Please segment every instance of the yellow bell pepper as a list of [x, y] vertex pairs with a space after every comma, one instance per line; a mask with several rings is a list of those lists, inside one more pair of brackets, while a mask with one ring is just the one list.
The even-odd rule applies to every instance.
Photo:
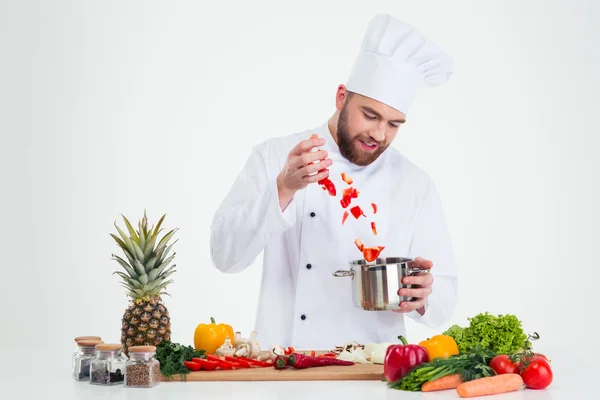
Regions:
[[459, 354], [459, 350], [457, 344], [453, 338], [449, 336], [445, 335], [436, 335], [431, 338], [427, 340], [420, 342], [419, 345], [423, 347], [427, 350], [430, 360], [437, 358], [446, 358], [450, 356]]
[[204, 350], [206, 354], [215, 355], [216, 350], [223, 345], [228, 336], [232, 345], [235, 346], [234, 333], [233, 328], [229, 325], [221, 323], [217, 325], [214, 318], [211, 317], [211, 324], [200, 323], [196, 328], [194, 334], [194, 348], [199, 351]]

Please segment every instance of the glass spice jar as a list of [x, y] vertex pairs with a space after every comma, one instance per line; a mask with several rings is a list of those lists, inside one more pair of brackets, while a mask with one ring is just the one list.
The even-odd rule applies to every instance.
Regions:
[[154, 358], [156, 350], [156, 346], [133, 346], [128, 348], [129, 359], [126, 364], [125, 381], [125, 387], [153, 387], [159, 384], [161, 376], [159, 361]]
[[90, 377], [90, 368], [91, 362], [96, 356], [95, 346], [99, 344], [103, 344], [104, 342], [100, 340], [95, 340], [85, 339], [77, 342], [78, 350], [75, 356], [73, 366], [73, 377], [77, 380], [88, 380]]
[[121, 357], [122, 344], [99, 344], [95, 346], [96, 352], [96, 358], [91, 361], [90, 374], [90, 383], [98, 385], [113, 385], [122, 384], [124, 381], [126, 360]]
[[82, 340], [102, 340], [100, 336], [79, 336], [74, 338], [74, 340], [76, 344], [74, 351], [72, 355], [72, 369], [74, 369], [75, 365], [75, 359], [79, 349], [77, 343]]

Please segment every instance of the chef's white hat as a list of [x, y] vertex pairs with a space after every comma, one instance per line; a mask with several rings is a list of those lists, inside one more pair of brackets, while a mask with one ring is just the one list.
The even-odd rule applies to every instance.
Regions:
[[452, 76], [453, 60], [440, 49], [411, 26], [400, 21], [387, 14], [378, 14], [370, 22], [364, 37], [361, 50], [351, 72], [346, 85], [347, 90], [369, 97], [388, 105], [406, 114], [421, 86], [434, 87], [443, 84]]

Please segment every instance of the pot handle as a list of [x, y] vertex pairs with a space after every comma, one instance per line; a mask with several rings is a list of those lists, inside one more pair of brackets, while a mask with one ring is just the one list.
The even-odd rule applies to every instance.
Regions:
[[338, 277], [343, 277], [354, 276], [354, 272], [351, 270], [339, 270], [335, 272], [334, 271], [333, 276]]
[[421, 268], [409, 268], [408, 271], [409, 275], [411, 275], [421, 273], [430, 273], [430, 271], [429, 269]]

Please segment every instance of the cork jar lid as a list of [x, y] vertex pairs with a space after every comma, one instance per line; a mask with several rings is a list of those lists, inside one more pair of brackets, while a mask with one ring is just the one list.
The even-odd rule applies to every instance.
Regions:
[[75, 342], [78, 342], [82, 340], [101, 340], [101, 337], [99, 336], [79, 336], [74, 338]]
[[98, 344], [95, 346], [96, 350], [103, 351], [111, 351], [123, 349], [121, 344], [111, 344], [101, 343], [103, 344]]
[[99, 344], [103, 344], [104, 342], [101, 340], [97, 340], [89, 339], [87, 340], [81, 340], [77, 342], [77, 345], [80, 347], [94, 347]]
[[133, 346], [128, 348], [128, 352], [130, 353], [147, 352], [155, 352], [157, 347], [149, 345], [147, 346]]

